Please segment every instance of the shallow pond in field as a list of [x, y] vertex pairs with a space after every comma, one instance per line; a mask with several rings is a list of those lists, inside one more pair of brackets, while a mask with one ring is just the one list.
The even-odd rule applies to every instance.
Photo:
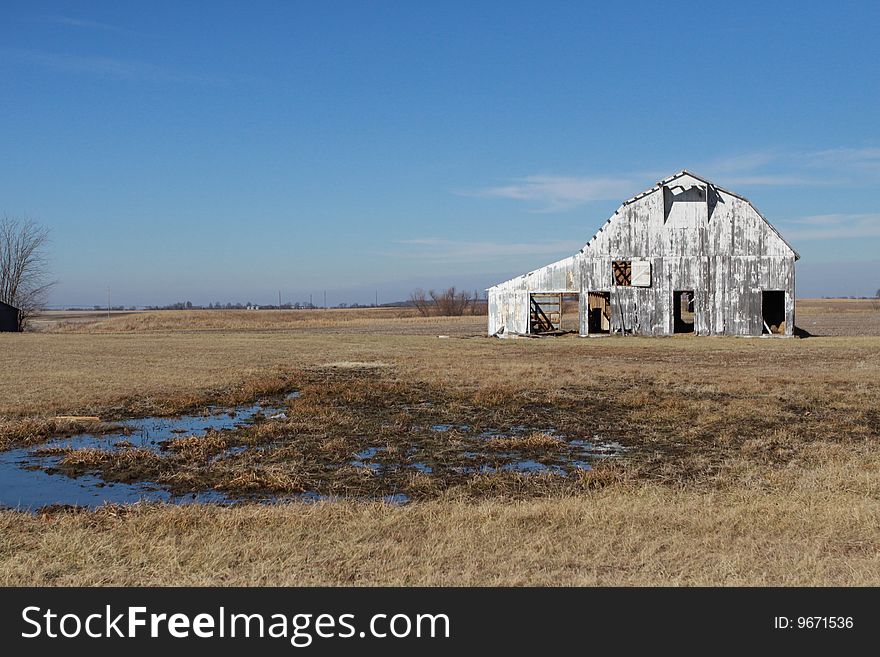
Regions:
[[[562, 451], [549, 450], [533, 458], [525, 457], [522, 452], [513, 448], [507, 451], [490, 453], [483, 451], [467, 451], [462, 453], [462, 457], [476, 463], [456, 466], [455, 471], [464, 474], [487, 474], [497, 472], [538, 473], [549, 473], [562, 476], [568, 476], [593, 469], [590, 462], [623, 455], [628, 449], [616, 441], [608, 441], [596, 434], [592, 440], [578, 439], [568, 440], [553, 429], [529, 427], [518, 425], [506, 430], [492, 428], [481, 431], [478, 435], [479, 439], [488, 441], [495, 439], [517, 439], [533, 433], [544, 434], [560, 440], [564, 447]], [[420, 469], [423, 464], [419, 463], [411, 466]]]
[[296, 391], [286, 397], [230, 408], [210, 407], [201, 413], [168, 418], [154, 417], [128, 420], [92, 433], [58, 435], [37, 444], [0, 453], [0, 508], [31, 510], [58, 505], [94, 508], [106, 503], [165, 502], [174, 504], [303, 501], [334, 501], [346, 498], [381, 500], [391, 504], [405, 504], [420, 493], [420, 487], [410, 488], [414, 476], [421, 485], [440, 489], [476, 475], [513, 473], [528, 476], [546, 474], [571, 480], [595, 462], [623, 454], [627, 448], [600, 435], [568, 437], [550, 427], [518, 425], [502, 427], [437, 422], [437, 416], [402, 433], [404, 444], [368, 432], [349, 439], [352, 450], [328, 457], [318, 449], [315, 460], [295, 461], [307, 456], [308, 437], [300, 444], [296, 433], [280, 436], [277, 442], [245, 446], [233, 436], [228, 447], [222, 440], [216, 452], [207, 451], [198, 467], [213, 467], [229, 478], [238, 472], [223, 461], [242, 457], [244, 473], [249, 465], [282, 458], [304, 470], [309, 492], [274, 494], [271, 487], [231, 487], [238, 492], [223, 493], [210, 487], [218, 481], [207, 478], [203, 491], [176, 495], [161, 484], [143, 480], [143, 475], [131, 475], [139, 481], [105, 481], [100, 474], [100, 459], [89, 470], [61, 462], [69, 452], [89, 448], [123, 455], [126, 450], [146, 450], [163, 458], [176, 458], [168, 442], [186, 436], [204, 438], [218, 432], [229, 432], [263, 422], [287, 421], [287, 401], [300, 395]]
[[[106, 482], [99, 476], [92, 474], [71, 477], [57, 471], [63, 455], [60, 450], [91, 448], [114, 451], [127, 447], [144, 448], [159, 454], [163, 443], [181, 436], [234, 429], [280, 412], [284, 407], [282, 402], [239, 406], [233, 409], [207, 408], [205, 413], [175, 417], [150, 417], [120, 422], [104, 433], [87, 433], [57, 436], [37, 445], [0, 452], [0, 508], [32, 510], [51, 505], [69, 505], [93, 508], [106, 503], [129, 503], [141, 500], [169, 502], [181, 504], [197, 502], [230, 502], [234, 500], [216, 490], [175, 496], [159, 485], [141, 482], [129, 483]], [[295, 398], [299, 394], [294, 392], [285, 399]], [[231, 448], [226, 452], [233, 453], [238, 448]]]

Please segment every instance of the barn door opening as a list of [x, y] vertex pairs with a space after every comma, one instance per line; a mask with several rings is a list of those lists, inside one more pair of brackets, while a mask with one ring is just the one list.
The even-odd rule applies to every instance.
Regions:
[[785, 334], [785, 292], [778, 290], [764, 290], [762, 293], [762, 334]]
[[579, 295], [575, 293], [532, 293], [530, 297], [530, 333], [535, 334], [557, 332], [577, 332], [579, 328]]
[[610, 292], [589, 292], [588, 297], [588, 334], [606, 334], [610, 332], [611, 322], [611, 315]]
[[555, 329], [555, 323], [558, 323], [559, 310], [558, 297], [554, 300], [553, 295], [532, 294], [530, 297], [530, 333], [535, 334], [551, 332]]
[[694, 333], [694, 291], [690, 290], [683, 291], [675, 291], [673, 294], [673, 307], [674, 333]]
[[580, 311], [579, 294], [575, 293], [561, 294], [561, 313], [559, 329], [565, 332], [580, 332]]

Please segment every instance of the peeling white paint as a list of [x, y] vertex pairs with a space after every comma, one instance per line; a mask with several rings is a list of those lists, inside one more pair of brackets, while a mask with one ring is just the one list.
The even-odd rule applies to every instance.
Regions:
[[[794, 326], [795, 264], [798, 254], [748, 200], [684, 170], [623, 203], [582, 250], [575, 255], [489, 288], [489, 335], [528, 334], [530, 327], [530, 294], [580, 292], [580, 335], [588, 335], [587, 292], [610, 292], [612, 310], [612, 331], [649, 335], [666, 335], [674, 332], [673, 299], [675, 290], [694, 290], [694, 332], [701, 335], [761, 335], [763, 326], [762, 291], [785, 291], [785, 335], [792, 335]], [[640, 282], [644, 280], [644, 266], [650, 270], [648, 286], [614, 286], [611, 267], [614, 260], [642, 261], [649, 264], [637, 266]]]

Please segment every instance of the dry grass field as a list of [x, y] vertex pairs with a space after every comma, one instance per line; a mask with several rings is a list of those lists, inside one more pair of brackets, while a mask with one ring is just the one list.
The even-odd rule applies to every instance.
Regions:
[[[98, 415], [104, 420], [179, 413], [213, 403], [231, 405], [297, 389], [299, 396], [287, 402], [284, 419], [196, 440], [183, 436], [161, 454], [70, 452], [63, 457], [69, 474], [98, 471], [107, 480], [153, 479], [184, 493], [207, 488], [234, 492], [247, 499], [312, 491], [341, 501], [224, 507], [154, 505], [0, 513], [0, 584], [488, 584], [567, 584], [880, 585], [880, 310], [872, 301], [799, 301], [798, 324], [815, 336], [807, 339], [665, 338], [562, 338], [501, 340], [484, 337], [485, 317], [418, 319], [404, 310], [141, 313], [92, 321], [48, 322], [36, 333], [0, 336], [0, 449], [32, 443], [56, 430], [54, 415]], [[627, 448], [621, 456], [594, 461], [592, 470], [531, 473], [508, 468], [514, 458], [564, 464], [574, 442], [598, 436]], [[412, 501], [401, 506], [374, 501], [399, 492]], [[351, 466], [352, 456], [365, 451], [373, 468]], [[235, 455], [217, 458], [232, 445]]]

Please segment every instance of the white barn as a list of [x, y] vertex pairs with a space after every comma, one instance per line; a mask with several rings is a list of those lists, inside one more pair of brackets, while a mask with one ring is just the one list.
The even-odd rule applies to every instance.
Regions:
[[492, 287], [488, 291], [488, 334], [502, 336], [576, 330], [582, 336], [604, 334], [670, 335], [689, 331], [699, 335], [793, 335], [795, 315], [795, 262], [800, 256], [748, 200], [684, 169], [625, 202], [577, 254]]

